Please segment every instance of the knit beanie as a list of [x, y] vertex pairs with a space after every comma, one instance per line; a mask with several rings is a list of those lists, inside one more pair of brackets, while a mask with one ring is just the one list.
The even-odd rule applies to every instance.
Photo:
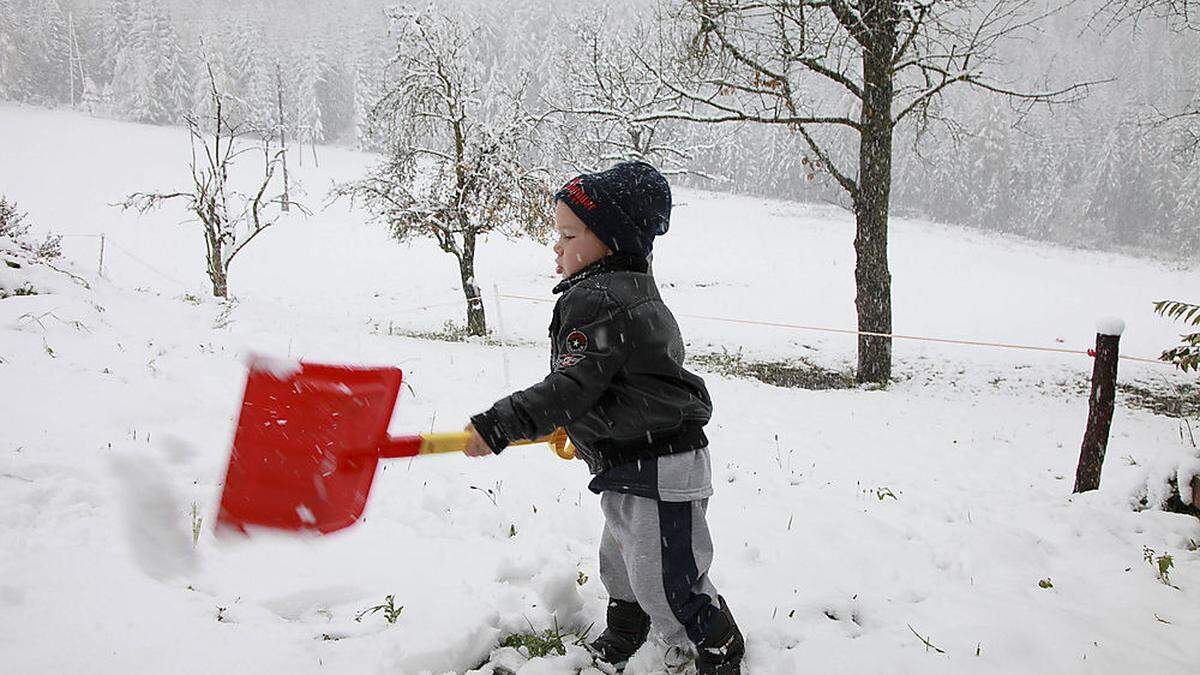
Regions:
[[627, 253], [648, 256], [652, 250], [654, 237], [666, 233], [669, 227], [671, 204], [671, 192], [666, 178], [650, 164], [640, 161], [626, 161], [600, 172], [582, 174], [567, 182], [554, 196], [555, 201], [563, 201], [582, 222], [607, 246], [615, 253]]

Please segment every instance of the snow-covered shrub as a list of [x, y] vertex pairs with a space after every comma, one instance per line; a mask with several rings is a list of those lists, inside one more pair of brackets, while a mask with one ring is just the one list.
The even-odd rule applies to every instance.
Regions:
[[0, 195], [0, 236], [15, 239], [25, 236], [27, 234], [29, 227], [24, 221], [25, 215], [17, 212], [15, 203], [10, 202], [4, 197]]
[[16, 204], [0, 195], [0, 299], [13, 296], [38, 294], [41, 287], [38, 278], [52, 269], [48, 263], [54, 259], [61, 257], [61, 236], [49, 234], [39, 242], [30, 237], [30, 227], [25, 214], [18, 211]]
[[[1200, 487], [1200, 450], [1197, 446], [1195, 433], [1189, 420], [1185, 417], [1180, 420], [1180, 436], [1182, 452], [1166, 458], [1148, 470], [1145, 485], [1134, 495], [1138, 508], [1161, 508], [1172, 512], [1187, 513], [1200, 517], [1200, 501], [1195, 493]], [[1179, 345], [1163, 352], [1160, 360], [1172, 363], [1185, 373], [1189, 370], [1200, 371], [1200, 332], [1183, 333]], [[1181, 321], [1190, 329], [1200, 329], [1200, 305], [1179, 301], [1164, 300], [1154, 303], [1155, 312], [1160, 315]]]
[[50, 260], [61, 256], [61, 235], [47, 234], [42, 241], [36, 242], [29, 237], [30, 226], [25, 220], [27, 215], [18, 211], [15, 202], [8, 201], [4, 196], [0, 195], [0, 237], [8, 240], [26, 254], [40, 260]]
[[1197, 445], [1195, 434], [1187, 419], [1180, 421], [1181, 451], [1164, 456], [1147, 468], [1145, 478], [1133, 496], [1136, 509], [1160, 509], [1173, 512], [1190, 514], [1200, 518], [1200, 509], [1197, 505], [1196, 489], [1200, 484], [1200, 449]]

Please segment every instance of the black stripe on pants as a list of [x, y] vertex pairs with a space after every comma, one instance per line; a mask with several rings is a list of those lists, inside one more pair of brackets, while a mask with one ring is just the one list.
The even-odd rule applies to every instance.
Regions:
[[692, 589], [700, 576], [694, 555], [692, 502], [667, 502], [657, 501], [662, 551], [662, 581], [668, 604], [676, 618], [684, 627], [690, 640], [698, 645], [704, 640], [711, 617], [719, 610], [713, 605], [714, 599], [705, 594], [693, 593]]

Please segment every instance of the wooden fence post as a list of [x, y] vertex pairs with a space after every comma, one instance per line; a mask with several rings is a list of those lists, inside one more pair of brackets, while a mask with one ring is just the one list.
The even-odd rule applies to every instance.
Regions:
[[1119, 352], [1119, 341], [1125, 324], [1121, 319], [1108, 318], [1097, 321], [1097, 331], [1088, 419], [1081, 449], [1073, 492], [1077, 493], [1098, 489], [1114, 410], [1116, 378]]

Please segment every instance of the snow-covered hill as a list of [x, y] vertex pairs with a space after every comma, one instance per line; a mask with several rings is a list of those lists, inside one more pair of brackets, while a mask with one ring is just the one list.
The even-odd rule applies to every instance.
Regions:
[[[449, 456], [387, 462], [378, 476], [364, 522], [341, 535], [318, 539], [256, 538], [242, 543], [214, 540], [210, 530], [250, 351], [319, 361], [399, 365], [408, 382], [392, 423], [394, 432], [458, 429], [474, 411], [545, 374], [547, 304], [496, 298], [500, 294], [549, 299], [553, 262], [545, 245], [488, 240], [478, 274], [507, 346], [405, 338], [462, 316], [454, 261], [426, 242], [402, 247], [344, 203], [321, 209], [329, 184], [358, 176], [370, 156], [318, 147], [319, 165], [292, 166], [316, 215], [291, 218], [261, 237], [233, 266], [230, 305], [206, 297], [201, 236], [170, 208], [140, 217], [109, 206], [131, 191], [185, 186], [187, 142], [184, 132], [0, 105], [0, 193], [17, 202], [37, 227], [65, 234], [66, 265], [91, 288], [39, 269], [45, 293], [0, 299], [0, 653], [6, 672], [464, 672], [485, 662], [501, 636], [521, 630], [600, 625], [604, 608], [595, 555], [602, 520], [583, 467], [534, 446], [478, 462]], [[1131, 509], [1131, 494], [1186, 453], [1176, 420], [1119, 405], [1100, 492], [1071, 497], [1070, 490], [1086, 413], [1087, 357], [897, 341], [898, 383], [884, 391], [787, 389], [705, 373], [717, 407], [710, 430], [718, 490], [709, 507], [717, 552], [713, 573], [748, 636], [750, 673], [1189, 672], [1200, 657], [1193, 638], [1200, 626], [1200, 527], [1194, 517]], [[749, 360], [805, 359], [835, 369], [852, 362], [855, 342], [846, 336], [710, 321], [706, 316], [845, 328], [853, 327], [852, 219], [832, 208], [679, 190], [671, 232], [656, 245], [655, 273], [695, 353], [741, 352]], [[1123, 353], [1153, 358], [1181, 329], [1151, 313], [1153, 299], [1195, 296], [1200, 273], [1122, 256], [1063, 250], [921, 222], [898, 221], [892, 235], [896, 332], [1086, 349], [1100, 315], [1124, 317]], [[1164, 366], [1123, 361], [1120, 379], [1162, 389], [1186, 380]], [[528, 663], [521, 673], [577, 673], [580, 651]], [[652, 643], [627, 672], [661, 672], [663, 654]], [[404, 608], [393, 625], [376, 613], [354, 619], [389, 595]], [[1172, 555], [1169, 587], [1143, 557]], [[100, 233], [105, 234], [104, 277], [98, 277]], [[193, 508], [203, 524], [193, 546]]]

